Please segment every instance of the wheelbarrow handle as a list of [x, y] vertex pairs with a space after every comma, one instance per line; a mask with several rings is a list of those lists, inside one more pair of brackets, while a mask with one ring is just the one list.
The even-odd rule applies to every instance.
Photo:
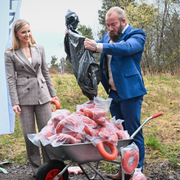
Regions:
[[161, 113], [159, 113], [154, 115], [153, 114], [152, 118], [155, 118], [163, 114]]
[[161, 113], [157, 113], [159, 114], [156, 114], [152, 116], [145, 120], [135, 132], [131, 135], [131, 138], [132, 140], [141, 129], [149, 120], [157, 117], [163, 114]]

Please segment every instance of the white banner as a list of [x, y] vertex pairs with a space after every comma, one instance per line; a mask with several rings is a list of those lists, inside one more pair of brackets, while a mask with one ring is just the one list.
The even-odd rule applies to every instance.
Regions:
[[4, 53], [7, 48], [12, 46], [12, 36], [11, 29], [14, 21], [18, 19], [19, 19], [19, 15], [21, 3], [22, 0], [0, 0], [0, 81], [1, 85], [0, 90], [0, 134], [5, 134], [14, 133], [15, 115], [12, 109], [11, 102], [8, 91], [8, 85], [6, 79], [6, 75], [4, 61]]

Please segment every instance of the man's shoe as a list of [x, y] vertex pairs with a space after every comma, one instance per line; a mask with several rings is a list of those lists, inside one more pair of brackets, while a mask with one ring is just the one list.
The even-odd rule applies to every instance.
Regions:
[[[121, 180], [122, 179], [122, 175], [121, 171], [122, 170], [118, 171], [118, 173], [114, 175], [107, 175], [107, 177], [115, 180]], [[132, 177], [130, 174], [125, 174], [125, 179], [128, 180]]]

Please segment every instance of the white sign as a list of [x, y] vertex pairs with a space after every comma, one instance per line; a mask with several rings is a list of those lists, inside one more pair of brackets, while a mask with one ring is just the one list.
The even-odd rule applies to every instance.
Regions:
[[14, 133], [15, 114], [14, 113], [12, 109], [11, 101], [9, 95], [5, 69], [4, 60], [4, 53], [7, 48], [12, 46], [12, 35], [11, 31], [12, 25], [15, 20], [19, 19], [19, 15], [21, 2], [23, 0], [0, 0], [0, 50], [0, 85], [1, 83], [0, 92], [0, 134], [5, 134]]

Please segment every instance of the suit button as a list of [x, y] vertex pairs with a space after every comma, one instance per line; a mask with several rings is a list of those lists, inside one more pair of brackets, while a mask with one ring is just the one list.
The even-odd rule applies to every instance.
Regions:
[[21, 67], [24, 68], [24, 66]]
[[40, 67], [40, 64], [39, 65]]
[[43, 86], [40, 87], [43, 88]]
[[30, 90], [30, 88], [27, 88], [27, 90]]
[[29, 79], [29, 77], [26, 78]]

